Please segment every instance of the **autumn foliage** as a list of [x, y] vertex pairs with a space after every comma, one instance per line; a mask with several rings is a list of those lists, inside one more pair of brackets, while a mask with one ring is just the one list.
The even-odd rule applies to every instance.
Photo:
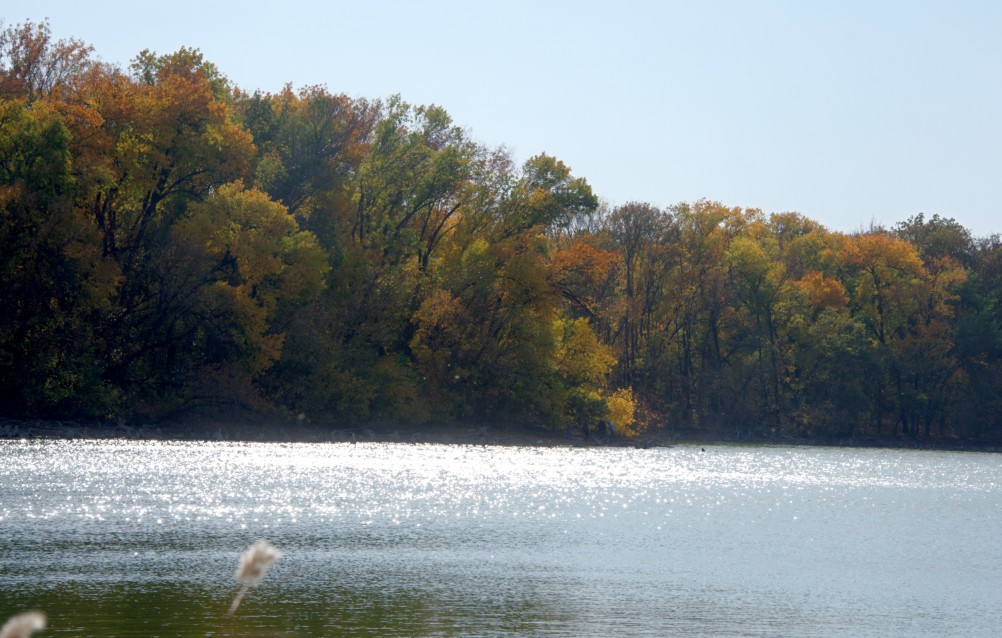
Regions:
[[919, 215], [895, 226], [842, 235], [794, 213], [768, 214], [703, 200], [664, 208], [633, 201], [610, 211], [562, 161], [542, 153], [518, 167], [506, 151], [478, 144], [439, 107], [349, 98], [318, 87], [249, 94], [236, 87], [196, 50], [139, 53], [127, 70], [96, 61], [89, 46], [75, 40], [53, 41], [46, 23], [4, 28], [0, 38], [0, 406], [4, 415], [161, 419], [191, 410], [236, 406], [279, 414], [305, 414], [314, 422], [500, 420], [542, 423], [554, 427], [610, 419], [624, 435], [659, 426], [679, 432], [845, 440], [869, 436], [996, 438], [1002, 434], [1002, 245], [997, 237], [975, 239], [953, 220]]

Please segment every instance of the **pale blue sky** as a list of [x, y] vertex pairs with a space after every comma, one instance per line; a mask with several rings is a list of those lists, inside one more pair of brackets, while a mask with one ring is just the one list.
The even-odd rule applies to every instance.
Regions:
[[36, 0], [0, 14], [8, 24], [48, 17], [56, 37], [74, 36], [94, 45], [100, 58], [124, 65], [144, 47], [164, 54], [183, 46], [197, 47], [242, 89], [276, 91], [285, 83], [318, 84], [356, 97], [383, 98], [396, 92], [411, 103], [439, 103], [481, 143], [509, 146], [519, 161], [544, 151], [563, 160], [613, 206], [635, 199], [662, 206], [703, 197], [771, 212], [798, 211], [835, 230], [854, 231], [874, 221], [889, 225], [922, 211], [955, 218], [979, 236], [1002, 230], [1002, 1], [679, 2], [505, 1], [215, 3], [178, 0], [157, 3]]

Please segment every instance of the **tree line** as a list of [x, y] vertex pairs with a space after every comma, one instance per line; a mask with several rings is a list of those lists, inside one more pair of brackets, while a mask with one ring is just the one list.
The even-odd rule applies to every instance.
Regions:
[[505, 149], [478, 144], [439, 107], [352, 98], [318, 86], [249, 93], [235, 86], [196, 49], [140, 53], [126, 70], [99, 61], [81, 40], [54, 40], [46, 22], [6, 26], [0, 35], [0, 403], [8, 416], [158, 419], [223, 404], [309, 417], [318, 422], [500, 420], [562, 425], [609, 419], [627, 433], [646, 427], [832, 439], [862, 436], [997, 437], [1002, 430], [1002, 244], [998, 236], [977, 239], [952, 219], [919, 214], [892, 227], [838, 234], [796, 213], [768, 214], [704, 200], [662, 208], [637, 201], [610, 209], [561, 160], [541, 153], [519, 166]]

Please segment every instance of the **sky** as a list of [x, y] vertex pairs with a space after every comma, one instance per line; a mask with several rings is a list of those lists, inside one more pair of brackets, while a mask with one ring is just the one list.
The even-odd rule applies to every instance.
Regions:
[[197, 48], [241, 89], [269, 91], [315, 84], [355, 97], [381, 99], [397, 93], [410, 104], [440, 104], [478, 143], [508, 147], [519, 162], [543, 152], [561, 159], [612, 207], [634, 200], [662, 206], [703, 198], [771, 213], [796, 211], [834, 230], [850, 232], [881, 224], [889, 227], [920, 212], [953, 218], [980, 237], [1002, 231], [1002, 2], [897, 0], [763, 1], [479, 1], [227, 2], [176, 0], [169, 2], [35, 0], [0, 10], [6, 25], [48, 19], [55, 38], [74, 37], [93, 45], [99, 59], [124, 66], [143, 48], [166, 54], [184, 46]]

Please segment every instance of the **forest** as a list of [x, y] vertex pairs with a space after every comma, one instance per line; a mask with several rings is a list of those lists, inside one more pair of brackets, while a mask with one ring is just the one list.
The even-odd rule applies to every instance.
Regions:
[[519, 166], [507, 150], [479, 144], [439, 106], [347, 97], [319, 85], [248, 94], [195, 49], [139, 53], [127, 69], [99, 61], [90, 46], [76, 39], [54, 40], [47, 22], [0, 27], [0, 417], [157, 421], [229, 406], [321, 424], [505, 422], [552, 427], [609, 419], [626, 435], [654, 427], [710, 436], [721, 432], [830, 441], [877, 437], [978, 441], [1002, 439], [1002, 239], [975, 236], [951, 218], [919, 213], [893, 226], [836, 233], [796, 212], [770, 213], [703, 200], [662, 207], [641, 201], [610, 207], [560, 159], [540, 153]]

